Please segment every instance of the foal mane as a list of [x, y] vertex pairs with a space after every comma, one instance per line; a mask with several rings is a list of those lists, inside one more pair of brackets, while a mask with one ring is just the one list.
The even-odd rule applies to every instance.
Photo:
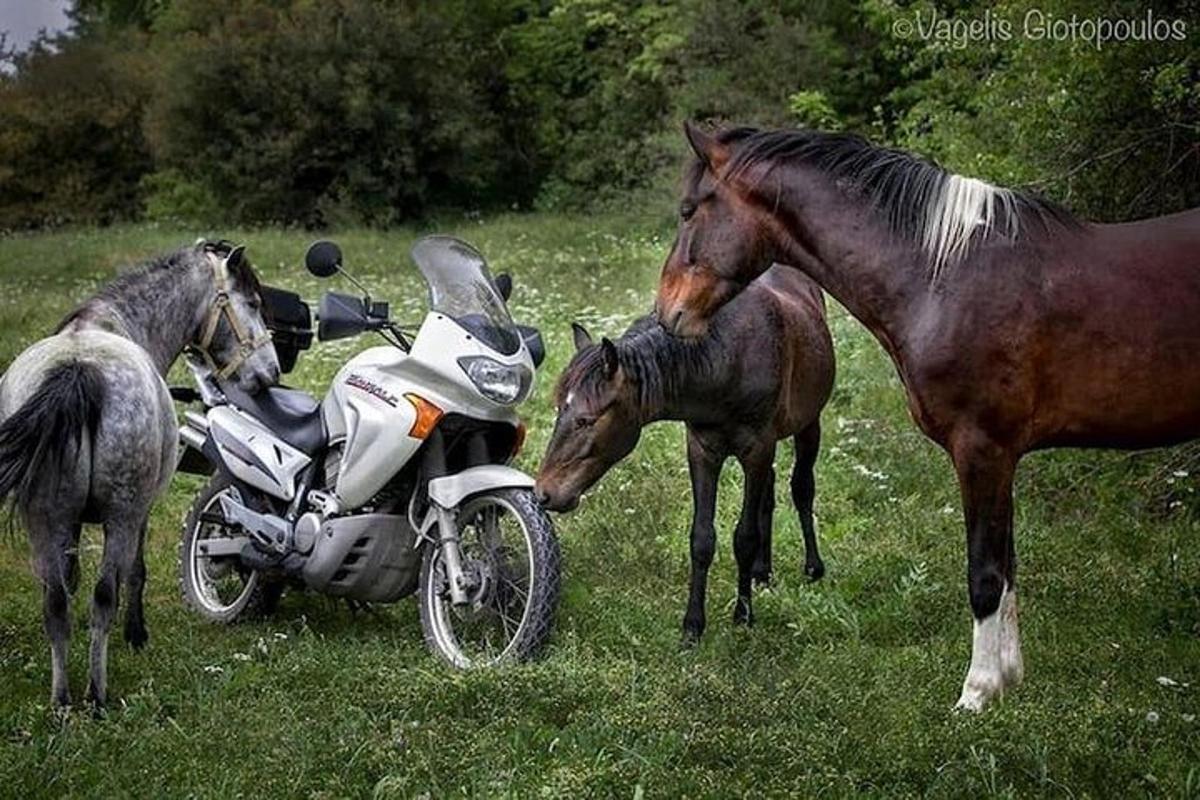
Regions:
[[1051, 226], [1074, 227], [1080, 223], [1065, 208], [1032, 193], [995, 186], [980, 180], [953, 174], [932, 161], [909, 152], [876, 146], [856, 134], [793, 130], [763, 130], [742, 127], [719, 131], [717, 140], [734, 149], [724, 175], [733, 177], [760, 163], [774, 164], [796, 163], [809, 165], [860, 190], [886, 219], [890, 232], [920, 245], [930, 259], [933, 277], [962, 261], [975, 245], [999, 236], [1014, 243], [1031, 223], [1047, 231]]
[[[704, 374], [712, 368], [707, 346], [716, 338], [716, 330], [700, 341], [684, 340], [668, 335], [658, 323], [654, 314], [636, 319], [622, 335], [612, 340], [620, 367], [636, 386], [638, 405], [643, 411], [662, 408], [664, 404], [679, 396], [682, 379]], [[585, 347], [575, 354], [560, 377], [555, 392], [556, 404], [561, 404], [569, 393], [591, 400], [600, 392], [607, 381], [604, 366], [602, 345], [598, 342]]]

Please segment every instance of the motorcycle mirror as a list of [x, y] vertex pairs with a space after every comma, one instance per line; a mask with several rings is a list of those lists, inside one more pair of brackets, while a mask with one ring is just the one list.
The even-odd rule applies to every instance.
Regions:
[[510, 298], [513, 286], [513, 282], [511, 276], [507, 273], [500, 273], [495, 278], [495, 284], [503, 299], [507, 302]]
[[319, 240], [310, 245], [306, 253], [305, 260], [306, 269], [314, 276], [320, 278], [330, 277], [341, 270], [342, 262], [342, 254], [340, 248], [333, 241]]

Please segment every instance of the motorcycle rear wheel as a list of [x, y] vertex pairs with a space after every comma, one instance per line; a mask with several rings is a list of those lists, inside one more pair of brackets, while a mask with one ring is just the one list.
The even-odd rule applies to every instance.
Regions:
[[559, 595], [561, 560], [560, 548], [550, 520], [527, 489], [506, 489], [478, 494], [462, 502], [457, 515], [464, 574], [472, 579], [471, 599], [464, 607], [451, 604], [440, 547], [427, 546], [423, 559], [418, 591], [421, 622], [427, 646], [450, 666], [466, 669], [531, 658], [543, 647], [552, 629]]
[[217, 474], [211, 479], [197, 495], [184, 521], [179, 550], [179, 582], [182, 599], [186, 605], [211, 623], [228, 624], [245, 619], [267, 616], [275, 610], [284, 588], [282, 582], [266, 578], [259, 572], [245, 568], [235, 557], [226, 557], [219, 561], [204, 557], [197, 546], [207, 538], [235, 535], [232, 526], [226, 522], [220, 504], [220, 496], [233, 490], [229, 480]]

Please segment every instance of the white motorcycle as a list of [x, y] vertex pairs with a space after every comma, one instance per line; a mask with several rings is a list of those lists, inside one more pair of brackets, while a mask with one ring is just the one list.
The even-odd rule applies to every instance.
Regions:
[[[514, 324], [504, 303], [512, 286], [507, 274], [493, 280], [479, 251], [452, 236], [430, 236], [415, 243], [411, 256], [428, 284], [431, 308], [410, 342], [405, 329], [389, 320], [387, 303], [327, 291], [319, 304], [317, 338], [328, 341], [373, 330], [388, 342], [357, 354], [340, 369], [322, 403], [300, 390], [273, 387], [253, 397], [197, 371], [205, 412], [185, 411], [180, 470], [214, 475], [195, 499], [181, 534], [180, 582], [184, 600], [207, 619], [227, 623], [252, 614], [269, 613], [289, 583], [358, 603], [390, 603], [416, 591], [427, 645], [450, 664], [462, 668], [528, 657], [541, 647], [551, 630], [560, 586], [560, 550], [550, 520], [532, 497], [533, 478], [507, 465], [522, 445], [525, 432], [514, 407], [527, 397], [545, 350], [537, 330]], [[262, 294], [282, 366], [287, 372], [312, 339], [308, 307], [295, 294], [264, 286]], [[305, 255], [308, 271], [322, 279], [339, 273], [361, 288], [342, 268], [342, 254], [333, 242], [316, 242]]]

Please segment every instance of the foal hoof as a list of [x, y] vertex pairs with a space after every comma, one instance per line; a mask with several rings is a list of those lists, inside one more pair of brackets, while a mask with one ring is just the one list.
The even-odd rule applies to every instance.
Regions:
[[142, 650], [148, 641], [149, 637], [146, 627], [142, 624], [131, 625], [127, 624], [124, 629], [124, 640], [135, 650]]
[[814, 582], [819, 580], [825, 575], [825, 567], [823, 563], [819, 561], [815, 563], [806, 565], [804, 570], [810, 581]]
[[770, 585], [773, 577], [771, 569], [756, 568], [751, 573], [752, 579], [755, 583], [757, 585], [766, 587]]
[[733, 623], [736, 627], [740, 625], [749, 626], [753, 625], [753, 615], [750, 603], [740, 598], [736, 602], [733, 614]]

